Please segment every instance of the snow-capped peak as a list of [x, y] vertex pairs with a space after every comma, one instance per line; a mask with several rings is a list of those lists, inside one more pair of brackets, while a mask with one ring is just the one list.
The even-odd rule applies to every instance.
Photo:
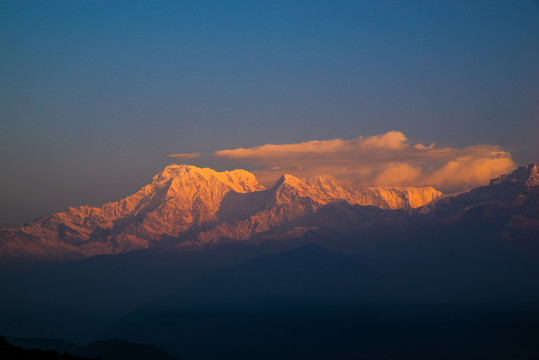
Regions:
[[190, 165], [183, 165], [174, 164], [168, 166], [153, 178], [153, 183], [161, 183], [173, 180], [200, 182], [211, 184], [215, 182], [221, 183], [232, 188], [235, 192], [247, 192], [263, 190], [264, 188], [252, 173], [241, 169], [219, 172], [209, 168], [201, 168]]

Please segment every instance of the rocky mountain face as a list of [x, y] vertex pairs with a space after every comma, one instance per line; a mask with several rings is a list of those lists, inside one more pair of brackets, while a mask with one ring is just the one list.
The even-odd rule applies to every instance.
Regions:
[[482, 221], [490, 219], [495, 221], [497, 226], [502, 227], [503, 237], [511, 238], [515, 231], [524, 235], [537, 236], [539, 232], [539, 164], [531, 164], [519, 168], [510, 174], [504, 175], [492, 180], [489, 185], [477, 188], [455, 197], [446, 197], [424, 207], [419, 211], [427, 214], [430, 219], [445, 224], [451, 224]]
[[317, 224], [294, 225], [295, 221], [331, 204], [368, 205], [390, 210], [418, 208], [439, 198], [442, 194], [433, 188], [385, 187], [357, 188], [338, 181], [330, 176], [320, 176], [309, 178], [304, 181], [290, 175], [283, 175], [270, 190], [260, 185], [252, 173], [242, 170], [220, 172], [184, 165], [170, 165], [154, 177], [151, 183], [127, 198], [98, 207], [82, 206], [68, 208], [64, 211], [43, 217], [20, 228], [0, 228], [0, 259], [25, 258], [48, 261], [83, 258], [100, 254], [117, 254], [136, 249], [161, 247], [189, 248], [212, 245], [224, 241], [245, 241], [270, 238], [298, 237], [306, 230], [316, 228]]
[[300, 237], [308, 231], [344, 229], [349, 232], [388, 228], [397, 234], [403, 226], [416, 227], [426, 224], [433, 226], [494, 221], [506, 238], [514, 237], [516, 231], [531, 238], [539, 232], [539, 168], [537, 164], [530, 164], [493, 180], [490, 184], [453, 197], [443, 197], [441, 193], [433, 188], [395, 187], [378, 187], [360, 188], [341, 182], [330, 176], [317, 176], [302, 180], [290, 175], [283, 175], [269, 190], [262, 187], [252, 173], [242, 170], [220, 172], [184, 165], [170, 165], [154, 177], [151, 183], [127, 198], [98, 207], [82, 206], [68, 208], [64, 211], [43, 217], [20, 228], [0, 228], [0, 260], [9, 262], [13, 259], [30, 259], [44, 261], [58, 261], [84, 258], [100, 254], [118, 254], [137, 249], [157, 248], [198, 249], [229, 242], [256, 243], [271, 239], [280, 240]]

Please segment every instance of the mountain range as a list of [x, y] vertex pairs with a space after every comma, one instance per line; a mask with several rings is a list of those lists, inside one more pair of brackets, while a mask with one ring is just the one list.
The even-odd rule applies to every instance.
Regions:
[[[492, 180], [490, 184], [450, 197], [430, 188], [358, 188], [325, 175], [302, 180], [285, 174], [271, 188], [265, 189], [251, 173], [241, 170], [222, 172], [182, 165], [168, 166], [140, 191], [124, 199], [98, 207], [82, 206], [44, 217], [17, 229], [0, 229], [0, 284], [4, 290], [0, 299], [0, 333], [18, 337], [43, 337], [69, 340], [79, 344], [114, 338], [154, 345], [178, 357], [190, 359], [259, 359], [407, 358], [411, 359], [458, 358], [528, 359], [538, 355], [539, 277], [539, 165], [530, 164]], [[20, 267], [17, 261], [35, 261]]]
[[[282, 250], [291, 249], [287, 244], [314, 243], [340, 251], [372, 246], [374, 240], [392, 241], [396, 239], [405, 240], [388, 246], [392, 249], [407, 245], [405, 239], [423, 237], [427, 243], [435, 239], [468, 238], [475, 233], [475, 240], [482, 238], [486, 241], [514, 241], [521, 246], [529, 246], [539, 235], [539, 165], [529, 164], [492, 180], [489, 185], [476, 188], [455, 196], [447, 196], [431, 187], [422, 188], [406, 187], [356, 187], [326, 175], [301, 179], [285, 174], [269, 190], [263, 187], [252, 173], [242, 170], [220, 172], [186, 165], [170, 165], [154, 177], [151, 183], [127, 198], [97, 207], [84, 206], [68, 208], [64, 211], [40, 218], [19, 228], [0, 228], [0, 263], [5, 265], [32, 262], [60, 262], [68, 260], [79, 260], [97, 255], [110, 255], [128, 253], [135, 250], [158, 249], [175, 252], [199, 252], [235, 244], [243, 246], [277, 242]], [[343, 238], [356, 240], [342, 242]]]
[[431, 187], [376, 187], [358, 188], [340, 181], [330, 176], [317, 176], [302, 180], [290, 175], [283, 175], [270, 190], [263, 187], [252, 173], [242, 170], [218, 172], [208, 168], [204, 169], [186, 165], [170, 165], [154, 177], [151, 183], [127, 198], [97, 207], [84, 206], [68, 208], [64, 211], [40, 218], [19, 228], [0, 228], [0, 259], [32, 259], [46, 261], [55, 261], [86, 258], [94, 255], [122, 253], [137, 249], [154, 248], [170, 248], [183, 249], [202, 248], [229, 241], [258, 242], [272, 238], [291, 238], [301, 236], [305, 231], [316, 229], [318, 224], [298, 220], [317, 212], [325, 206], [338, 204], [372, 206], [382, 209], [415, 209], [442, 197], [442, 193]]
[[154, 177], [151, 183], [134, 194], [116, 202], [107, 203], [99, 207], [84, 206], [68, 207], [65, 211], [42, 217], [19, 228], [0, 228], [0, 262], [37, 260], [49, 262], [80, 259], [103, 254], [119, 254], [138, 249], [158, 248], [182, 250], [204, 249], [231, 242], [252, 243], [299, 238], [306, 234], [324, 230], [337, 231], [364, 231], [389, 228], [399, 231], [404, 227], [421, 222], [445, 225], [460, 222], [474, 216], [484, 219], [505, 216], [503, 234], [508, 238], [516, 231], [536, 233], [539, 229], [539, 211], [537, 203], [539, 177], [537, 163], [518, 168], [512, 173], [492, 180], [490, 184], [456, 196], [446, 196], [431, 187], [357, 187], [340, 181], [328, 175], [311, 177], [303, 180], [290, 175], [283, 175], [269, 190], [263, 187], [252, 173], [242, 170], [219, 172], [210, 169], [184, 165], [170, 165]]

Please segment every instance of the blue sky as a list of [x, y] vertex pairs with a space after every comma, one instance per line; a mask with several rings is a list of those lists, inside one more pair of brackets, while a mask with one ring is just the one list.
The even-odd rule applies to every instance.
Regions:
[[[167, 154], [197, 152], [208, 154], [218, 150], [339, 138], [347, 139], [399, 131], [414, 143], [459, 147], [482, 144], [497, 145], [511, 154], [517, 165], [539, 160], [539, 3], [535, 1], [146, 1], [50, 1], [0, 1], [0, 167], [0, 225], [18, 225], [70, 205], [95, 204], [116, 200], [137, 190], [169, 162]], [[242, 165], [205, 157], [192, 162], [222, 169]]]

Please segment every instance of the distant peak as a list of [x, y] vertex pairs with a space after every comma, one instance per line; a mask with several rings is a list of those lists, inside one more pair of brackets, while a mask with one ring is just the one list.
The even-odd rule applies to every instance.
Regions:
[[193, 174], [212, 176], [227, 175], [232, 175], [249, 177], [253, 177], [255, 175], [245, 170], [239, 169], [228, 171], [219, 172], [210, 168], [200, 168], [192, 165], [180, 164], [173, 164], [167, 166], [158, 174], [153, 178], [155, 179], [175, 177]]
[[200, 177], [207, 180], [213, 179], [229, 185], [239, 185], [240, 187], [233, 186], [234, 190], [244, 192], [250, 189], [251, 191], [258, 190], [264, 190], [263, 186], [259, 184], [254, 174], [245, 170], [239, 169], [228, 171], [219, 172], [209, 168], [200, 168], [195, 166], [182, 164], [173, 164], [166, 167], [153, 178], [153, 182], [165, 182], [174, 179], [192, 179], [197, 182]]
[[289, 174], [283, 174], [275, 183], [274, 188], [280, 187], [281, 185], [286, 184], [293, 186], [304, 185], [304, 184], [301, 180], [294, 176]]
[[518, 168], [510, 174], [502, 175], [495, 179], [491, 180], [490, 185], [499, 185], [513, 183], [517, 183], [529, 187], [539, 186], [539, 166], [537, 163], [533, 163]]
[[172, 164], [167, 166], [159, 173], [152, 179], [155, 181], [162, 181], [177, 177], [183, 176], [190, 173], [197, 172], [201, 172], [205, 170], [209, 170], [214, 171], [210, 169], [202, 169], [195, 166], [183, 164]]

